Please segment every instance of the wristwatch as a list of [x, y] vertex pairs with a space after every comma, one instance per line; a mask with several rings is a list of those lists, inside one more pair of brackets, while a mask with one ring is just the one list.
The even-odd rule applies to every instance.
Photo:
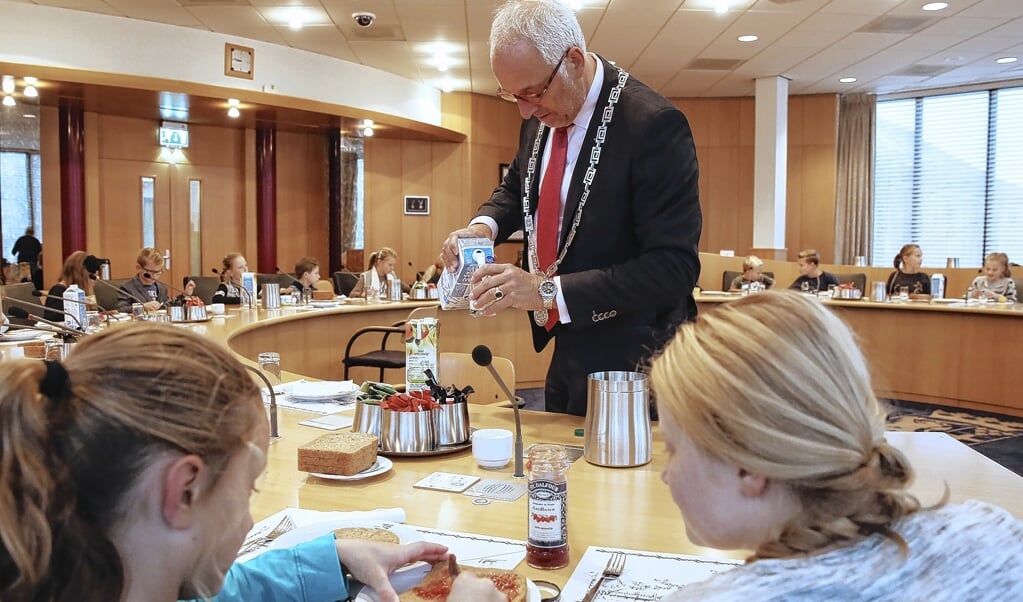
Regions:
[[557, 286], [553, 279], [549, 278], [543, 278], [538, 285], [538, 292], [543, 302], [543, 309], [534, 311], [534, 321], [539, 326], [544, 326], [548, 320], [548, 312], [552, 309], [557, 293]]

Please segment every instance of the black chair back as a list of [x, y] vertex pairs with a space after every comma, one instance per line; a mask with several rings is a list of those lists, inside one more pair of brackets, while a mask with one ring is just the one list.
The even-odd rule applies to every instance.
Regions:
[[188, 276], [187, 279], [195, 282], [195, 289], [193, 294], [207, 304], [211, 304], [213, 295], [220, 284], [220, 278], [216, 276]]
[[117, 290], [129, 279], [120, 278], [122, 279], [112, 279], [101, 281], [93, 281], [93, 292], [96, 298], [96, 302], [101, 310], [118, 310], [118, 294]]
[[332, 277], [334, 291], [336, 295], [348, 295], [358, 282], [359, 275], [349, 272], [341, 271], [337, 271], [332, 274]]

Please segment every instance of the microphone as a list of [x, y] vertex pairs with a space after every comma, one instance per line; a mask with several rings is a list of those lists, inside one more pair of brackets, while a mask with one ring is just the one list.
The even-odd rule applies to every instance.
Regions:
[[145, 301], [128, 291], [124, 289], [117, 287], [105, 280], [99, 278], [94, 274], [90, 274], [89, 278], [94, 281], [115, 290], [119, 296], [122, 294], [143, 305], [143, 311], [146, 315], [149, 313], [145, 306], [146, 301]]
[[29, 319], [49, 325], [57, 332], [63, 335], [74, 337], [85, 335], [92, 335], [89, 333], [69, 328], [60, 323], [47, 320], [34, 314], [29, 313], [23, 309], [18, 307], [13, 307], [9, 310], [12, 316], [21, 319]]
[[[71, 313], [58, 309], [50, 308], [11, 297], [5, 297], [5, 301], [26, 307], [34, 311], [42, 310], [57, 313], [71, 317], [78, 326], [78, 331], [68, 328], [71, 332], [79, 332], [84, 331], [84, 327], [78, 317]], [[26, 317], [30, 317], [49, 324], [55, 324], [45, 319], [35, 317], [37, 316], [30, 314]], [[18, 315], [11, 313], [17, 317], [23, 317]], [[61, 325], [62, 329], [68, 327]]]
[[515, 396], [511, 391], [492, 365], [493, 355], [490, 349], [484, 345], [478, 345], [473, 349], [471, 354], [474, 362], [481, 367], [486, 367], [499, 386], [511, 401], [514, 414], [516, 431], [515, 446], [515, 471], [512, 477], [524, 478], [523, 461], [523, 441], [518, 404]]
[[[33, 290], [31, 293], [33, 296], [48, 299], [53, 299], [63, 301], [68, 301], [74, 303], [85, 305], [89, 304], [85, 301], [77, 300], [48, 294], [38, 290]], [[51, 308], [47, 308], [51, 311], [56, 311]]]

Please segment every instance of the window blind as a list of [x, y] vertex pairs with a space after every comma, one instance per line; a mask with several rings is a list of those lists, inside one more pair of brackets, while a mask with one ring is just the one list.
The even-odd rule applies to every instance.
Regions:
[[920, 244], [926, 268], [942, 268], [947, 257], [959, 257], [961, 267], [980, 267], [985, 254], [995, 251], [1007, 252], [1012, 260], [1023, 260], [1023, 244], [1019, 241], [1023, 228], [1023, 88], [1003, 89], [878, 102], [875, 138], [875, 165], [873, 265], [889, 266], [904, 243]]

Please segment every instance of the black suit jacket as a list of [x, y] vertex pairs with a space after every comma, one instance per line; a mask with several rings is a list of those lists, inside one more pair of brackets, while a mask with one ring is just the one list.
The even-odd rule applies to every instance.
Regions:
[[[533, 324], [534, 347], [540, 352], [555, 333], [605, 328], [653, 350], [670, 337], [679, 323], [696, 316], [696, 308], [692, 293], [700, 275], [698, 244], [703, 224], [698, 189], [698, 166], [692, 134], [687, 119], [677, 107], [639, 81], [629, 77], [609, 123], [594, 181], [574, 240], [558, 270], [564, 296], [572, 321], [549, 332]], [[478, 212], [498, 222], [497, 243], [523, 227], [521, 192], [539, 121], [532, 117], [521, 126], [519, 147], [506, 178]], [[563, 247], [583, 190], [583, 181], [606, 100], [618, 79], [618, 69], [601, 58], [597, 66], [605, 71], [602, 89], [573, 173], [566, 204], [560, 243]], [[540, 168], [538, 164], [530, 198], [533, 215], [537, 205]]]

